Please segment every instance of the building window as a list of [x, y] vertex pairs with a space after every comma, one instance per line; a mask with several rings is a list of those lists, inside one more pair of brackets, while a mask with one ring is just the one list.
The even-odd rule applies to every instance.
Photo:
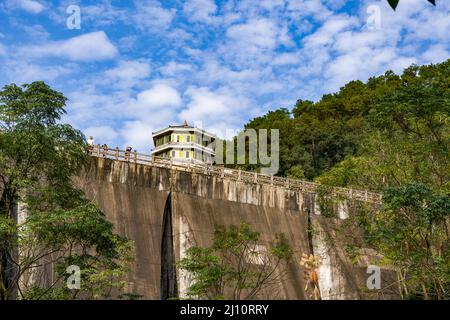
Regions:
[[172, 151], [172, 157], [175, 157], [176, 155], [175, 151]]
[[181, 136], [177, 135], [177, 142], [180, 142], [180, 137]]
[[186, 158], [189, 158], [190, 156], [190, 152], [188, 151], [186, 151]]
[[187, 137], [187, 142], [189, 143], [190, 142], [190, 138], [191, 138], [189, 134]]

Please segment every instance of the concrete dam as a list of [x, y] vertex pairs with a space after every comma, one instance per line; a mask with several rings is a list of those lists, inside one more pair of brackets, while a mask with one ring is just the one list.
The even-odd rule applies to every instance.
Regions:
[[[340, 218], [330, 219], [321, 215], [313, 183], [304, 182], [215, 167], [212, 173], [207, 168], [203, 169], [117, 160], [106, 157], [92, 156], [84, 170], [75, 178], [75, 184], [84, 191], [87, 197], [97, 203], [114, 225], [116, 232], [135, 241], [135, 258], [129, 274], [129, 293], [140, 295], [145, 299], [163, 299], [176, 296], [182, 298], [190, 282], [189, 276], [179, 271], [174, 264], [185, 256], [186, 250], [193, 246], [207, 247], [211, 244], [216, 226], [238, 225], [245, 221], [261, 234], [261, 246], [270, 247], [277, 233], [284, 233], [294, 251], [294, 257], [287, 267], [287, 274], [270, 297], [259, 298], [293, 299], [310, 299], [305, 292], [306, 280], [304, 270], [299, 263], [302, 253], [313, 254], [320, 258], [319, 285], [322, 299], [362, 299], [368, 297], [366, 282], [368, 276], [367, 267], [370, 263], [371, 255], [355, 264], [348, 259], [339, 243], [329, 244], [335, 235], [330, 223], [340, 223], [349, 215], [354, 214], [357, 201], [375, 202], [380, 195], [361, 192], [351, 195], [355, 201], [345, 201], [335, 209]], [[308, 232], [312, 227], [314, 232]]]

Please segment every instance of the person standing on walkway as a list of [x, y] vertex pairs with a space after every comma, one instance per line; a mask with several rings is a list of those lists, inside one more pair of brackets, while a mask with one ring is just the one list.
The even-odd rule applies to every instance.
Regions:
[[106, 158], [106, 157], [108, 153], [108, 148], [107, 144], [103, 144], [102, 147], [102, 153], [104, 158]]
[[94, 140], [93, 136], [89, 136], [89, 138], [87, 140], [88, 147], [89, 153], [92, 153], [94, 146]]
[[128, 161], [129, 161], [130, 157], [130, 154], [132, 150], [132, 147], [128, 146], [127, 147], [125, 153], [125, 160]]

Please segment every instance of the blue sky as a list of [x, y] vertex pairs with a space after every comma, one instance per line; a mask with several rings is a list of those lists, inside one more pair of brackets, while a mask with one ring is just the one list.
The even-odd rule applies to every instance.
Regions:
[[[151, 152], [151, 132], [184, 121], [221, 132], [241, 128], [249, 119], [280, 107], [292, 108], [297, 99], [318, 99], [322, 94], [334, 92], [347, 82], [354, 79], [366, 80], [389, 69], [399, 72], [412, 63], [422, 64], [439, 62], [449, 58], [450, 42], [450, 1], [438, 0], [436, 8], [424, 0], [402, 0], [395, 12], [384, 1], [302, 0], [209, 0], [163, 1], [153, 0], [131, 1], [89, 1], [1, 0], [0, 8], [0, 85], [44, 80], [69, 98], [65, 120], [88, 135], [94, 135], [96, 142], [121, 147], [129, 144], [142, 152]], [[77, 4], [81, 11], [81, 29], [67, 28], [67, 7]]]

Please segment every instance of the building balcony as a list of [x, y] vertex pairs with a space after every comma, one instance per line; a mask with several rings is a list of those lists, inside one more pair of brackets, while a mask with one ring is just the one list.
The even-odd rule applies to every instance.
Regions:
[[203, 146], [202, 145], [195, 142], [174, 142], [173, 141], [160, 145], [156, 147], [152, 150], [152, 153], [163, 151], [169, 149], [194, 149], [211, 154], [214, 154], [214, 150], [211, 148]]

